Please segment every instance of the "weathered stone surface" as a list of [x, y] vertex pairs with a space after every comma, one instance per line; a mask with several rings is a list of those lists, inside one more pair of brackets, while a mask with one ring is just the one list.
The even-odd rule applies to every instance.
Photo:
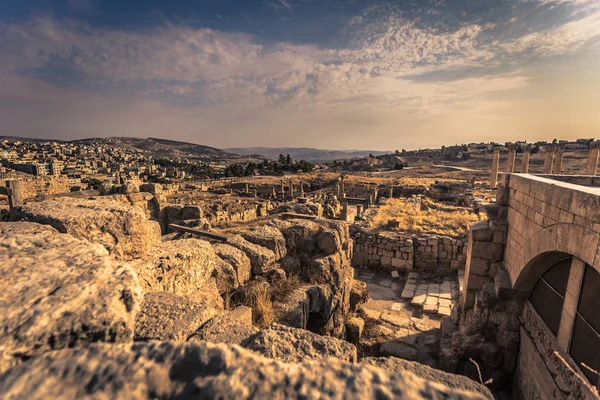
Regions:
[[241, 233], [241, 236], [248, 241], [260, 246], [265, 247], [273, 252], [275, 256], [275, 260], [278, 261], [282, 259], [287, 253], [285, 238], [281, 231], [275, 227], [270, 225], [260, 225], [260, 226], [251, 228], [249, 231]]
[[50, 225], [62, 233], [68, 233], [77, 238], [86, 240], [103, 245], [114, 256], [119, 259], [129, 260], [141, 257], [148, 253], [152, 247], [161, 242], [161, 233], [159, 224], [154, 221], [149, 221], [143, 210], [138, 207], [126, 205], [107, 196], [94, 199], [68, 198], [51, 199], [38, 202], [34, 202], [12, 209], [11, 220], [21, 220]]
[[244, 252], [250, 260], [253, 274], [256, 275], [261, 275], [276, 267], [275, 260], [275, 256], [274, 252], [267, 248], [250, 242], [245, 239], [242, 236], [236, 235], [229, 238], [226, 243]]
[[184, 297], [167, 292], [151, 292], [145, 294], [140, 312], [137, 316], [135, 326], [135, 340], [147, 341], [152, 340], [162, 340], [185, 341], [189, 337], [205, 323], [215, 315], [215, 309], [203, 305], [190, 300]]
[[205, 324], [195, 333], [189, 339], [189, 341], [206, 341], [215, 343], [239, 344], [244, 340], [256, 333], [259, 329], [252, 325], [252, 310], [250, 307], [240, 306], [230, 312], [224, 312], [214, 317]]
[[281, 231], [285, 238], [288, 251], [289, 251], [299, 254], [297, 255], [304, 254], [311, 255], [315, 253], [316, 247], [316, 238], [321, 228], [319, 224], [315, 222], [306, 220], [295, 220], [291, 221], [275, 220], [272, 223]]
[[355, 311], [362, 304], [366, 303], [369, 298], [369, 293], [368, 288], [366, 282], [360, 281], [355, 279], [352, 281], [352, 285], [350, 297], [350, 310]]
[[333, 254], [344, 250], [348, 250], [348, 245], [350, 241], [348, 226], [345, 222], [329, 220], [324, 220], [321, 224], [322, 230], [317, 239], [318, 248], [327, 255]]
[[225, 261], [229, 263], [235, 270], [237, 274], [237, 278], [240, 285], [244, 285], [251, 277], [251, 264], [249, 259], [244, 252], [235, 247], [225, 244], [217, 244], [213, 246], [213, 248], [216, 254]]
[[243, 347], [247, 348], [264, 356], [286, 362], [299, 362], [318, 359], [326, 357], [334, 357], [339, 360], [355, 363], [357, 359], [357, 354], [356, 347], [348, 342], [331, 337], [322, 336], [303, 329], [294, 328], [277, 324], [274, 324], [269, 327], [251, 336], [243, 343]]
[[237, 289], [239, 285], [237, 279], [237, 274], [235, 270], [229, 263], [218, 257], [216, 257], [216, 261], [214, 270], [212, 275], [215, 279], [219, 293], [219, 294], [223, 295]]
[[204, 306], [222, 310], [224, 307], [224, 299], [220, 296], [217, 284], [215, 278], [210, 278], [202, 287], [190, 293], [187, 297], [191, 300], [198, 303], [203, 304]]
[[47, 232], [50, 233], [58, 233], [58, 231], [52, 227], [48, 225], [44, 225], [36, 223], [28, 222], [0, 222], [0, 235], [9, 234], [7, 233], [18, 234], [35, 234]]
[[144, 258], [133, 261], [131, 265], [136, 271], [144, 292], [169, 292], [183, 296], [189, 296], [203, 286], [213, 274], [218, 259], [212, 247], [207, 241], [196, 239], [182, 239], [178, 240], [162, 242], [150, 250], [149, 254]]
[[16, 223], [9, 226], [2, 224], [4, 233], [0, 236], [0, 312], [2, 319], [0, 326], [0, 371], [26, 358], [35, 356], [52, 349], [83, 346], [96, 341], [126, 342], [133, 340], [134, 322], [142, 296], [140, 287], [135, 273], [128, 264], [114, 260], [102, 246], [79, 240], [69, 235], [44, 230], [29, 223], [19, 229]]
[[357, 344], [359, 343], [362, 333], [364, 329], [365, 322], [362, 318], [358, 317], [352, 317], [347, 320], [346, 326], [347, 340], [352, 343]]
[[71, 349], [50, 353], [13, 369], [1, 376], [0, 398], [45, 398], [62, 399], [95, 397], [139, 399], [152, 398], [177, 398], [192, 397], [241, 399], [256, 398], [292, 399], [300, 397], [330, 399], [361, 399], [381, 397], [403, 399], [432, 398], [457, 399], [483, 399], [482, 394], [452, 389], [437, 383], [421, 379], [410, 373], [389, 372], [375, 367], [354, 365], [332, 358], [291, 365], [261, 357], [241, 348], [222, 344], [156, 342], [128, 345], [94, 345], [84, 349]]
[[378, 367], [387, 371], [401, 373], [409, 372], [430, 382], [435, 382], [450, 388], [472, 392], [479, 392], [486, 398], [491, 399], [495, 399], [488, 388], [464, 376], [447, 373], [430, 367], [417, 362], [409, 361], [400, 358], [392, 357], [367, 357], [360, 360], [360, 364], [365, 365], [370, 365]]
[[418, 354], [417, 350], [412, 346], [401, 341], [397, 340], [398, 341], [391, 341], [381, 344], [380, 349], [381, 353], [391, 356], [413, 361], [417, 361]]

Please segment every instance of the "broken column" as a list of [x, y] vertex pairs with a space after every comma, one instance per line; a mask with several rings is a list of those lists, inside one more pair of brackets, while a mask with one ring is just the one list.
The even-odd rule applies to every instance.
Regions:
[[516, 149], [515, 145], [510, 144], [508, 150], [508, 156], [506, 164], [506, 173], [513, 173], [514, 171], [515, 162], [516, 156]]
[[552, 174], [553, 164], [554, 153], [552, 148], [546, 148], [545, 151], [545, 157], [543, 170], [543, 174]]
[[285, 200], [284, 182], [282, 179], [281, 181], [281, 185], [280, 183], [281, 189], [280, 191], [281, 195], [281, 199], [282, 201]]
[[390, 199], [393, 198], [393, 186], [390, 186], [389, 189], [389, 196], [388, 196]]
[[8, 195], [9, 205], [10, 209], [23, 205], [23, 198], [21, 181], [17, 180], [11, 180], [6, 182], [7, 187], [8, 191]]
[[356, 207], [357, 213], [357, 217], [360, 217], [362, 213], [363, 209], [363, 206], [360, 204], [359, 203]]
[[520, 173], [528, 173], [531, 151], [531, 146], [529, 145], [524, 145], [522, 148], [523, 152], [523, 156], [522, 161]]
[[491, 175], [490, 186], [491, 188], [495, 188], [497, 183], [499, 164], [500, 154], [500, 150], [498, 149], [494, 149], [493, 151], [493, 155], [491, 171]]
[[343, 221], [347, 221], [348, 215], [348, 202], [346, 198], [345, 200], [345, 196], [342, 201], [342, 205], [343, 205], [341, 214], [340, 219]]
[[585, 175], [590, 175], [595, 176], [597, 172], [598, 161], [599, 157], [600, 145], [600, 141], [592, 141], [589, 145], [588, 161], [586, 168], [584, 172]]
[[552, 174], [559, 175], [562, 173], [562, 168], [563, 158], [564, 148], [561, 146], [556, 146], [554, 149], [554, 154], [552, 170]]
[[289, 188], [290, 194], [290, 199], [293, 199], [294, 197], [294, 186], [293, 182], [290, 182], [290, 190]]

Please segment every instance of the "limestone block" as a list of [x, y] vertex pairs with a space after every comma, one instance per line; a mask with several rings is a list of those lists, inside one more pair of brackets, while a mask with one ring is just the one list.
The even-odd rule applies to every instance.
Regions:
[[70, 347], [81, 347], [97, 341], [124, 342], [132, 341], [136, 317], [142, 300], [142, 293], [135, 273], [129, 264], [113, 259], [102, 246], [77, 239], [69, 235], [28, 224], [24, 227], [19, 227], [17, 222], [8, 226], [2, 222], [0, 240], [0, 282], [3, 288], [0, 292], [0, 313], [2, 317], [0, 325], [0, 371], [28, 358], [37, 356], [47, 351]]
[[241, 236], [236, 235], [229, 238], [226, 243], [244, 252], [250, 260], [253, 274], [257, 275], [261, 275], [276, 267], [275, 262], [276, 257], [273, 251], [267, 248], [250, 242], [246, 240]]
[[150, 292], [145, 295], [140, 312], [136, 318], [135, 333], [135, 339], [144, 341], [155, 340], [163, 340], [184, 341], [206, 322], [215, 315], [215, 310], [181, 296], [166, 292]]
[[339, 360], [355, 363], [357, 359], [357, 351], [355, 346], [345, 341], [331, 337], [322, 336], [303, 329], [294, 328], [277, 324], [273, 324], [268, 328], [258, 332], [246, 339], [242, 346], [266, 357], [275, 359], [285, 362], [299, 362], [318, 359], [328, 357], [334, 357]]
[[244, 252], [235, 247], [225, 244], [220, 243], [213, 246], [213, 248], [216, 254], [225, 261], [229, 263], [235, 270], [237, 274], [237, 278], [240, 285], [244, 285], [251, 277], [251, 262]]

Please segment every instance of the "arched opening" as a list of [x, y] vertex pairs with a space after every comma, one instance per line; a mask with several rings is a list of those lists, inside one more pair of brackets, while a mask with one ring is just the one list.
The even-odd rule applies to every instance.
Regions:
[[572, 256], [565, 256], [549, 265], [539, 278], [530, 294], [529, 299], [530, 303], [556, 337], [558, 334], [564, 301], [572, 262]]
[[600, 385], [600, 377], [595, 371], [600, 371], [600, 273], [591, 266], [586, 265], [584, 271], [571, 339], [569, 352], [571, 356], [592, 384], [599, 388]]

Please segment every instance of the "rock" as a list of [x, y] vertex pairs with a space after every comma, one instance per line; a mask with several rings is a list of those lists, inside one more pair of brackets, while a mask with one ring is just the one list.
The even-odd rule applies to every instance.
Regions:
[[99, 195], [106, 195], [110, 194], [113, 190], [113, 185], [108, 183], [102, 183], [98, 185], [98, 191]]
[[225, 244], [217, 244], [213, 246], [213, 248], [216, 254], [222, 259], [230, 264], [235, 270], [237, 274], [237, 278], [240, 285], [244, 285], [251, 277], [251, 264], [249, 259], [244, 252], [235, 247]]
[[150, 292], [145, 295], [140, 312], [137, 316], [135, 326], [135, 341], [163, 340], [184, 341], [189, 337], [205, 323], [215, 315], [215, 309], [203, 305], [192, 301], [184, 297], [167, 292]]
[[189, 398], [194, 397], [232, 399], [268, 398], [279, 399], [305, 398], [339, 399], [395, 398], [402, 399], [433, 398], [456, 399], [483, 399], [480, 393], [461, 391], [419, 378], [408, 372], [390, 372], [368, 365], [354, 365], [332, 358], [291, 365], [264, 358], [239, 347], [204, 342], [196, 343], [151, 342], [128, 345], [116, 345], [96, 344], [84, 349], [70, 349], [53, 352], [16, 367], [0, 376], [0, 398], [47, 398], [58, 399], [81, 398], [120, 398], [135, 399], [158, 398]]
[[2, 317], [0, 325], [0, 370], [26, 359], [39, 355], [46, 351], [68, 347], [80, 347], [96, 341], [127, 342], [133, 340], [134, 322], [142, 297], [141, 289], [135, 273], [128, 264], [113, 259], [104, 248], [49, 229], [47, 231], [33, 224], [2, 224], [3, 233], [0, 237], [0, 313]]
[[318, 235], [317, 240], [318, 248], [327, 255], [333, 254], [347, 249], [347, 243], [350, 241], [347, 223], [339, 221], [327, 220], [322, 223], [322, 232]]
[[237, 289], [239, 285], [237, 279], [237, 274], [235, 270], [229, 263], [218, 257], [216, 257], [216, 261], [212, 276], [214, 277], [220, 295], [231, 292], [233, 290]]
[[358, 317], [353, 317], [348, 319], [346, 323], [346, 328], [347, 340], [355, 345], [359, 343], [362, 333], [364, 328], [365, 322], [362, 318]]
[[121, 193], [124, 194], [138, 193], [139, 191], [139, 187], [136, 185], [132, 183], [127, 183], [121, 186]]
[[299, 362], [318, 359], [326, 357], [334, 357], [339, 360], [355, 363], [357, 359], [357, 351], [355, 346], [345, 341], [316, 334], [303, 329], [293, 328], [277, 324], [272, 324], [271, 326], [249, 337], [242, 345], [244, 347], [260, 354], [266, 357], [275, 359], [285, 362]]
[[0, 235], [9, 234], [7, 233], [16, 234], [27, 234], [50, 233], [58, 233], [58, 231], [52, 227], [48, 225], [44, 225], [36, 223], [28, 222], [0, 222]]
[[103, 245], [114, 256], [118, 259], [129, 260], [139, 258], [147, 254], [153, 246], [161, 242], [161, 233], [158, 222], [148, 220], [143, 210], [137, 207], [122, 204], [108, 196], [97, 198], [93, 200], [67, 197], [28, 203], [11, 211], [11, 221], [19, 220], [35, 222], [50, 225], [62, 233], [68, 233], [77, 238], [86, 240]]
[[201, 207], [196, 205], [186, 205], [182, 207], [181, 212], [181, 219], [184, 220], [196, 220], [201, 219], [205, 216]]
[[195, 333], [189, 339], [189, 341], [206, 341], [215, 343], [239, 344], [244, 340], [259, 331], [252, 324], [252, 311], [251, 307], [241, 306], [230, 312], [225, 312], [214, 317], [205, 324]]
[[370, 365], [375, 366], [390, 372], [403, 373], [409, 372], [429, 382], [435, 382], [450, 388], [454, 389], [480, 393], [486, 398], [492, 400], [494, 398], [490, 390], [486, 387], [464, 376], [447, 373], [416, 362], [406, 360], [394, 357], [367, 357], [360, 360], [360, 365]]
[[202, 305], [220, 310], [224, 310], [224, 299], [220, 296], [217, 284], [215, 278], [210, 278], [202, 287], [189, 294], [187, 297], [191, 300]]
[[265, 276], [265, 277], [269, 283], [273, 285], [286, 279], [286, 274], [284, 270], [279, 268], [277, 268], [268, 272]]
[[316, 238], [321, 229], [319, 225], [313, 221], [303, 220], [283, 221], [285, 220], [272, 220], [273, 225], [279, 229], [285, 237], [287, 250], [295, 254], [302, 255], [309, 258], [316, 253]]
[[362, 304], [366, 303], [369, 299], [369, 293], [368, 288], [366, 282], [359, 281], [353, 279], [351, 291], [350, 296], [350, 311], [356, 311], [358, 307]]
[[244, 252], [250, 260], [253, 274], [256, 275], [262, 275], [276, 267], [275, 262], [275, 253], [269, 249], [245, 240], [242, 236], [236, 235], [229, 238], [226, 243]]
[[158, 184], [152, 183], [146, 183], [141, 185], [140, 186], [140, 191], [155, 194], [157, 194], [162, 192], [162, 186]]
[[168, 292], [183, 296], [188, 296], [195, 292], [205, 284], [212, 275], [219, 260], [212, 247], [207, 241], [196, 239], [182, 239], [178, 240], [162, 242], [151, 249], [147, 256], [132, 262], [132, 266], [136, 271], [144, 292]]
[[417, 350], [411, 346], [401, 341], [389, 341], [381, 344], [380, 348], [381, 354], [388, 355], [404, 359], [413, 361], [417, 360], [418, 354]]
[[260, 225], [260, 226], [251, 228], [250, 231], [241, 233], [241, 236], [248, 241], [260, 246], [265, 247], [273, 252], [275, 256], [275, 261], [279, 261], [285, 256], [287, 252], [285, 239], [281, 231], [279, 231], [276, 227], [269, 225]]

